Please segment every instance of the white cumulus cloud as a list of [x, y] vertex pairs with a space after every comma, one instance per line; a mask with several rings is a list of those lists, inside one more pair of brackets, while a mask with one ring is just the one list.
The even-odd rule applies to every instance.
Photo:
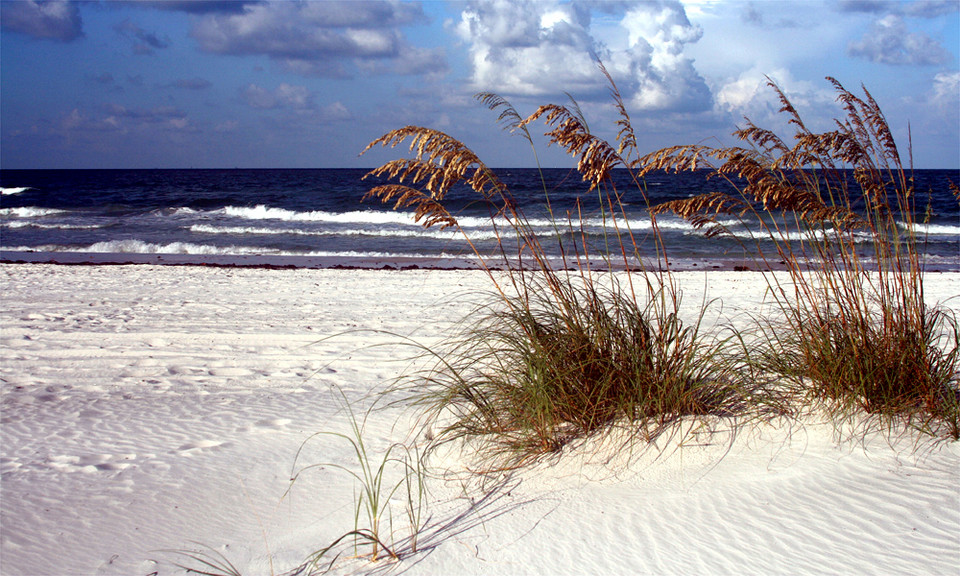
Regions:
[[255, 84], [250, 84], [243, 89], [241, 94], [244, 101], [253, 108], [266, 109], [285, 108], [299, 110], [309, 109], [314, 107], [312, 96], [306, 87], [282, 83], [272, 91]]
[[[402, 32], [402, 27], [424, 22], [426, 18], [420, 5], [392, 0], [358, 2], [344, 1], [325, 1], [303, 2], [277, 1], [243, 5], [242, 10], [234, 12], [211, 12], [199, 19], [190, 32], [202, 50], [213, 53], [235, 55], [264, 55], [277, 62], [287, 70], [298, 74], [335, 77], [352, 75], [353, 70], [366, 62], [387, 60], [397, 62], [413, 51]], [[390, 70], [385, 67], [377, 70]]]
[[909, 31], [902, 17], [898, 15], [890, 14], [876, 21], [870, 30], [858, 41], [849, 43], [848, 52], [851, 56], [864, 58], [873, 62], [896, 65], [929, 65], [942, 64], [952, 59], [950, 53], [936, 41], [923, 33]]
[[812, 130], [824, 130], [833, 127], [828, 119], [840, 112], [836, 102], [836, 94], [827, 82], [815, 83], [797, 79], [788, 69], [782, 68], [763, 70], [756, 67], [741, 73], [738, 77], [723, 84], [716, 92], [716, 107], [719, 111], [730, 114], [735, 118], [747, 118], [759, 125], [776, 130], [784, 136], [793, 131], [786, 129], [787, 116], [779, 112], [781, 105], [778, 94], [767, 84], [771, 81], [782, 90]]
[[938, 73], [934, 78], [932, 92], [930, 100], [935, 109], [939, 111], [939, 119], [944, 127], [949, 126], [957, 126], [958, 118], [960, 118], [960, 71]]
[[29, 35], [38, 38], [68, 42], [83, 36], [82, 23], [77, 3], [62, 0], [39, 1], [35, 0], [0, 1], [0, 25], [4, 29]]
[[506, 94], [531, 96], [554, 95], [566, 91], [580, 96], [605, 93], [605, 82], [596, 69], [595, 57], [601, 58], [632, 105], [642, 110], [701, 111], [711, 107], [710, 91], [689, 57], [684, 54], [685, 46], [698, 41], [703, 31], [690, 23], [681, 4], [675, 1], [567, 2], [552, 0], [529, 2], [495, 0], [470, 3], [462, 12], [456, 31], [469, 47], [473, 88]]

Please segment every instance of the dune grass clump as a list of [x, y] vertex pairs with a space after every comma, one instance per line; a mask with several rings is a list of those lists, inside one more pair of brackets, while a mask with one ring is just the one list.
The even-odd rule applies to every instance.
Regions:
[[751, 122], [734, 133], [747, 147], [678, 146], [661, 150], [643, 158], [644, 172], [707, 169], [730, 184], [726, 192], [714, 192], [657, 206], [655, 212], [672, 211], [706, 230], [707, 236], [729, 232], [724, 223], [729, 218], [752, 227], [754, 252], [760, 264], [784, 267], [787, 275], [766, 275], [783, 317], [781, 323], [769, 324], [761, 329], [762, 353], [752, 355], [755, 369], [782, 379], [801, 406], [823, 408], [838, 423], [860, 422], [890, 430], [903, 424], [956, 439], [960, 436], [958, 373], [960, 369], [960, 332], [955, 314], [946, 309], [926, 304], [923, 291], [924, 264], [920, 249], [924, 241], [918, 229], [925, 212], [883, 113], [866, 88], [861, 99], [830, 78], [846, 116], [827, 132], [812, 132], [782, 90], [769, 81], [795, 131], [793, 144]]
[[816, 318], [807, 313], [808, 323], [783, 336], [771, 336], [771, 347], [764, 360], [766, 366], [793, 384], [795, 394], [814, 405], [826, 407], [829, 414], [835, 421], [855, 423], [862, 415], [888, 429], [902, 422], [934, 435], [942, 434], [956, 440], [960, 431], [960, 393], [957, 388], [958, 343], [960, 338], [955, 318], [944, 310], [925, 311], [927, 317], [915, 322], [877, 311], [872, 317], [849, 320], [849, 314], [839, 312], [828, 318], [822, 310]]
[[[393, 182], [372, 188], [365, 196], [415, 211], [415, 218], [425, 226], [454, 227], [462, 232], [491, 281], [496, 302], [479, 310], [462, 334], [438, 354], [438, 369], [413, 379], [414, 401], [438, 419], [437, 444], [452, 439], [478, 440], [485, 448], [477, 452], [510, 467], [555, 452], [573, 440], [620, 428], [636, 439], [648, 440], [677, 426], [684, 417], [711, 418], [755, 413], [763, 391], [745, 383], [724, 352], [727, 343], [701, 329], [706, 302], [689, 324], [680, 313], [680, 298], [654, 214], [652, 221], [655, 260], [645, 261], [625, 215], [624, 198], [650, 206], [637, 170], [637, 140], [616, 86], [601, 64], [621, 119], [617, 147], [591, 134], [578, 106], [547, 105], [525, 119], [504, 98], [484, 92], [477, 99], [497, 113], [505, 129], [526, 139], [535, 148], [527, 126], [540, 118], [552, 127], [546, 137], [575, 157], [588, 192], [574, 213], [554, 214], [546, 186], [543, 200], [551, 214], [555, 234], [548, 237], [536, 234], [503, 182], [465, 144], [437, 130], [411, 126], [389, 132], [366, 147], [392, 147], [407, 141], [413, 157], [393, 160], [370, 172], [367, 176], [392, 178]], [[498, 233], [499, 253], [491, 255], [477, 249], [443, 199], [455, 184], [465, 184], [493, 209], [490, 221]], [[585, 209], [602, 215], [608, 251], [592, 251], [582, 231]], [[617, 191], [610, 174], [615, 168], [626, 168], [635, 178], [635, 190]], [[560, 249], [549, 253], [546, 242], [556, 242]]]
[[702, 333], [698, 319], [686, 325], [662, 294], [655, 294], [640, 307], [637, 300], [618, 288], [564, 286], [563, 302], [576, 304], [561, 307], [547, 287], [538, 288], [536, 279], [530, 279], [531, 300], [510, 299], [509, 306], [487, 310], [444, 354], [439, 370], [428, 375], [429, 389], [417, 401], [431, 413], [451, 416], [438, 422], [437, 440], [464, 439], [478, 444], [478, 451], [507, 468], [559, 451], [566, 443], [618, 430], [627, 432], [627, 437], [647, 441], [676, 428], [684, 418], [695, 418], [712, 426], [718, 417], [744, 415], [753, 401], [733, 365], [724, 357], [724, 341]]

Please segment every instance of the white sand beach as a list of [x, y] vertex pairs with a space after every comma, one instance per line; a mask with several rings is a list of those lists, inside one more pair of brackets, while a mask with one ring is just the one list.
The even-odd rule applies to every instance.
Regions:
[[[350, 433], [350, 416], [342, 409], [341, 390], [361, 416], [373, 397], [408, 368], [415, 351], [402, 337], [428, 345], [437, 343], [490, 285], [481, 271], [284, 270], [190, 266], [78, 266], [0, 264], [0, 382], [2, 397], [0, 436], [0, 571], [3, 575], [182, 574], [186, 558], [168, 550], [211, 550], [223, 555], [244, 575], [284, 574], [354, 526], [355, 480], [337, 465], [355, 469], [356, 459], [345, 439], [317, 432]], [[330, 573], [502, 574], [956, 574], [960, 561], [960, 443], [919, 444], [916, 436], [838, 440], [831, 425], [811, 422], [747, 430], [734, 438], [688, 439], [682, 447], [669, 440], [627, 461], [586, 447], [488, 485], [486, 494], [463, 469], [464, 459], [454, 452], [435, 458], [418, 552], [397, 561], [352, 557], [352, 548], [335, 562]], [[717, 298], [716, 313], [724, 322], [742, 323], [765, 306], [763, 276], [748, 272], [679, 272], [685, 305]], [[370, 413], [363, 436], [372, 454], [381, 454], [394, 442], [414, 443], [423, 434], [407, 409], [390, 407]], [[926, 298], [960, 310], [960, 273], [927, 275]], [[404, 495], [396, 493], [391, 503], [396, 540], [405, 537]], [[304, 471], [290, 487], [296, 465], [333, 464]]]

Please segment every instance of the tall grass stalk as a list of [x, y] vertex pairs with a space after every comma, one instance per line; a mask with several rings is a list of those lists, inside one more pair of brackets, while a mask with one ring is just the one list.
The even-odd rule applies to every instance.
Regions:
[[903, 423], [956, 439], [960, 434], [958, 378], [960, 338], [956, 316], [946, 309], [928, 306], [924, 299], [922, 241], [916, 227], [924, 213], [913, 185], [912, 168], [905, 165], [881, 108], [866, 89], [860, 98], [829, 77], [846, 117], [835, 121], [834, 130], [819, 133], [810, 130], [783, 91], [772, 81], [768, 82], [795, 132], [792, 143], [748, 120], [735, 134], [745, 147], [675, 146], [644, 156], [642, 173], [654, 170], [676, 171], [705, 169], [730, 184], [726, 192], [714, 192], [657, 206], [654, 212], [672, 211], [706, 230], [708, 236], [727, 232], [720, 216], [749, 225], [755, 232], [752, 248], [763, 268], [784, 267], [788, 274], [765, 276], [782, 312], [783, 324], [763, 326], [760, 333], [764, 351], [752, 367], [786, 381], [801, 405], [822, 408], [839, 423], [862, 421], [889, 431]]
[[[341, 470], [354, 478], [359, 489], [354, 496], [354, 528], [342, 534], [325, 547], [310, 555], [303, 567], [312, 570], [318, 568], [321, 562], [328, 560], [331, 567], [343, 551], [341, 545], [346, 541], [352, 542], [355, 555], [360, 556], [360, 546], [369, 546], [369, 557], [375, 562], [383, 555], [399, 561], [404, 555], [416, 553], [418, 536], [427, 521], [424, 515], [427, 495], [426, 474], [419, 450], [395, 443], [389, 446], [382, 455], [376, 456], [370, 452], [364, 439], [364, 419], [360, 422], [345, 396], [342, 403], [349, 416], [351, 429], [350, 434], [326, 431], [319, 432], [304, 441], [297, 453], [291, 478], [291, 487], [305, 471], [329, 468]], [[328, 462], [311, 464], [297, 468], [304, 449], [312, 439], [325, 436], [337, 438], [348, 443], [356, 460], [354, 466]], [[398, 539], [393, 528], [393, 509], [390, 502], [398, 492], [405, 496], [404, 514], [407, 519], [408, 537]]]
[[[526, 139], [536, 152], [528, 126], [541, 119], [551, 127], [546, 136], [577, 159], [577, 168], [604, 221], [606, 251], [592, 251], [583, 233], [582, 208], [592, 201], [586, 194], [574, 213], [554, 215], [546, 186], [543, 194], [557, 233], [550, 237], [538, 236], [501, 180], [465, 144], [442, 132], [412, 125], [389, 132], [367, 146], [394, 147], [408, 141], [412, 157], [393, 160], [371, 171], [367, 176], [392, 178], [392, 182], [372, 188], [365, 197], [393, 204], [396, 209], [414, 209], [414, 218], [425, 226], [454, 227], [462, 232], [498, 296], [494, 304], [483, 309], [442, 355], [437, 370], [420, 376], [413, 386], [415, 401], [441, 420], [436, 442], [462, 438], [479, 439], [503, 465], [515, 465], [558, 450], [571, 440], [625, 426], [635, 438], [650, 439], [687, 416], [710, 417], [747, 414], [757, 406], [763, 391], [740, 380], [738, 371], [723, 352], [726, 342], [702, 331], [703, 311], [688, 325], [680, 317], [680, 296], [654, 214], [652, 218], [655, 261], [645, 261], [625, 215], [625, 200], [649, 204], [639, 169], [636, 136], [616, 85], [601, 64], [620, 118], [617, 147], [592, 135], [578, 106], [547, 105], [525, 118], [504, 98], [486, 93], [477, 96], [509, 131]], [[494, 208], [491, 221], [497, 233], [499, 254], [482, 254], [445, 204], [445, 195], [456, 184], [465, 184]], [[618, 191], [610, 175], [615, 168], [626, 168], [634, 178], [635, 190]], [[557, 242], [559, 258], [548, 257], [547, 242]]]

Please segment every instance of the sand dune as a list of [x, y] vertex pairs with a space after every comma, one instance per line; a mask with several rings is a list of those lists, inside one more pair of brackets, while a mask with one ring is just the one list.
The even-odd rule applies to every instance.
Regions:
[[[488, 288], [483, 273], [464, 271], [269, 270], [200, 267], [3, 265], [0, 319], [0, 375], [2, 379], [0, 570], [4, 575], [115, 574], [178, 574], [178, 556], [163, 550], [198, 549], [198, 542], [224, 554], [245, 574], [282, 573], [353, 526], [354, 482], [335, 466], [305, 471], [287, 494], [297, 451], [307, 441], [298, 463], [355, 464], [349, 444], [335, 436], [312, 436], [319, 431], [349, 432], [349, 417], [342, 408], [341, 392], [360, 410], [406, 368], [415, 350], [402, 344], [401, 336], [432, 345], [471, 309], [473, 295]], [[586, 446], [553, 462], [488, 484], [486, 494], [463, 471], [463, 459], [456, 453], [438, 455], [428, 498], [430, 521], [421, 537], [420, 552], [398, 563], [341, 557], [333, 573], [405, 570], [412, 574], [755, 574], [788, 573], [955, 574], [960, 561], [960, 444], [915, 448], [915, 438], [837, 441], [830, 425], [811, 423], [769, 426], [730, 438], [721, 436], [680, 447], [665, 440], [657, 449], [609, 463], [610, 449]], [[764, 282], [757, 273], [680, 273], [686, 303], [696, 306], [706, 296], [722, 300], [717, 317], [739, 323], [763, 308]], [[422, 433], [402, 408], [390, 407], [370, 414], [364, 436], [374, 453]], [[960, 274], [930, 274], [927, 297], [956, 307]], [[404, 520], [398, 501], [394, 527], [402, 537]]]

